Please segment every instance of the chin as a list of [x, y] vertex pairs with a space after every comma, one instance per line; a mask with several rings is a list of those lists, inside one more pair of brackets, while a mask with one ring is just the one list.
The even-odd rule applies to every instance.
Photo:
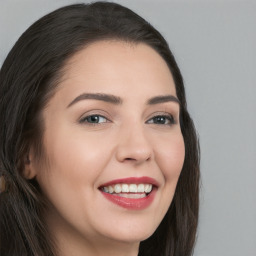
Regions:
[[124, 224], [125, 228], [121, 228], [120, 226], [117, 228], [112, 228], [111, 232], [107, 232], [106, 231], [105, 236], [117, 241], [128, 243], [135, 243], [140, 242], [147, 239], [148, 238], [154, 233], [157, 227], [148, 225], [144, 226], [133, 224], [128, 227], [125, 225]]

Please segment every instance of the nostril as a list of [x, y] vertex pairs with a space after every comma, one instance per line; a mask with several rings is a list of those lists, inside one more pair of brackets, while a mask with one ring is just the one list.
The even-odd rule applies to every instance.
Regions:
[[151, 158], [151, 157], [146, 158], [142, 159], [130, 158], [132, 157], [128, 158], [124, 158], [126, 159], [122, 160], [123, 164], [124, 162], [128, 163], [131, 162], [129, 163], [139, 164], [143, 162], [149, 162]]

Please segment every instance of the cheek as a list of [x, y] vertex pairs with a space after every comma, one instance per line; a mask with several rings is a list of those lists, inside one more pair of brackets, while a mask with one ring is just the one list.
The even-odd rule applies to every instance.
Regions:
[[[88, 195], [88, 189], [95, 188], [95, 182], [101, 174], [108, 163], [111, 156], [111, 151], [109, 147], [109, 142], [105, 143], [104, 138], [98, 134], [97, 136], [90, 133], [85, 133], [81, 128], [74, 133], [69, 130], [63, 124], [57, 132], [53, 132], [53, 128], [50, 133], [46, 133], [44, 143], [47, 156], [49, 160], [48, 168], [44, 169], [40, 168], [41, 170], [39, 173], [38, 178], [39, 184], [45, 188], [47, 194], [59, 194], [58, 190], [61, 191], [60, 195], [79, 193]], [[71, 134], [68, 136], [65, 134]]]
[[156, 156], [158, 160], [157, 161], [162, 172], [165, 178], [166, 182], [170, 181], [177, 180], [179, 176], [183, 166], [185, 155], [185, 149], [184, 142], [182, 134], [177, 135], [179, 136], [175, 136], [170, 140], [171, 139], [165, 140], [160, 146], [159, 144], [158, 150]]
[[[57, 133], [46, 134], [44, 142], [46, 146], [45, 149], [49, 164], [43, 169], [39, 164], [37, 167], [39, 171], [38, 172], [37, 179], [43, 192], [54, 207], [60, 213], [67, 219], [72, 220], [74, 217], [74, 212], [78, 220], [82, 213], [87, 212], [86, 207], [82, 202], [94, 199], [94, 193], [96, 188], [95, 183], [102, 172], [109, 159], [109, 155], [102, 153], [107, 151], [100, 141], [91, 136], [84, 137], [86, 136], [77, 133], [70, 136], [62, 136], [68, 132], [64, 132], [60, 131]], [[80, 211], [83, 207], [84, 211]]]
[[167, 211], [172, 201], [175, 191], [180, 174], [183, 166], [185, 155], [185, 149], [183, 137], [181, 133], [176, 133], [171, 136], [162, 140], [162, 143], [158, 143], [158, 147], [156, 147], [155, 156], [157, 165], [161, 171], [163, 179], [163, 185], [159, 189], [161, 196], [158, 204], [162, 206], [158, 208], [158, 214], [163, 218]]

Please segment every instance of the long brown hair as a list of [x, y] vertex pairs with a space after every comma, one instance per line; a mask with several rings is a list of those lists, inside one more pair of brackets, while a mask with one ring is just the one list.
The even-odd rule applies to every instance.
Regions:
[[55, 255], [53, 245], [41, 216], [47, 205], [40, 192], [40, 188], [36, 180], [26, 180], [21, 173], [28, 149], [33, 144], [39, 158], [41, 156], [44, 125], [41, 116], [42, 111], [54, 93], [57, 87], [67, 60], [85, 46], [96, 41], [112, 39], [136, 43], [143, 43], [148, 45], [158, 52], [167, 63], [175, 83], [177, 96], [180, 102], [180, 118], [181, 128], [185, 143], [185, 160], [173, 200], [162, 222], [152, 236], [140, 244], [139, 256], [192, 256], [198, 221], [199, 197], [199, 148], [195, 128], [187, 110], [185, 93], [182, 76], [172, 53], [162, 35], [145, 20], [130, 10], [115, 3], [98, 2], [90, 4], [79, 4], [63, 7], [45, 16], [36, 22], [21, 36], [8, 55], [0, 71], [0, 173], [6, 181], [6, 190], [0, 194], [0, 228], [1, 232], [0, 249], [1, 255], [6, 256], [28, 255], [47, 256]]

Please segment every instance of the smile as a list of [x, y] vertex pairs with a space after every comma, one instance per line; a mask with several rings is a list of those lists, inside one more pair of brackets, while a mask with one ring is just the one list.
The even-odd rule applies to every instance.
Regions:
[[102, 187], [104, 192], [112, 194], [113, 193], [120, 195], [121, 195], [124, 193], [140, 193], [144, 194], [149, 193], [151, 192], [153, 187], [152, 184], [116, 184], [113, 186]]
[[111, 181], [103, 185], [99, 188], [102, 193], [104, 197], [113, 203], [124, 208], [132, 210], [141, 210], [146, 208], [152, 203], [156, 193], [158, 184], [155, 180], [148, 177], [142, 177], [140, 178], [128, 178], [120, 180]]

